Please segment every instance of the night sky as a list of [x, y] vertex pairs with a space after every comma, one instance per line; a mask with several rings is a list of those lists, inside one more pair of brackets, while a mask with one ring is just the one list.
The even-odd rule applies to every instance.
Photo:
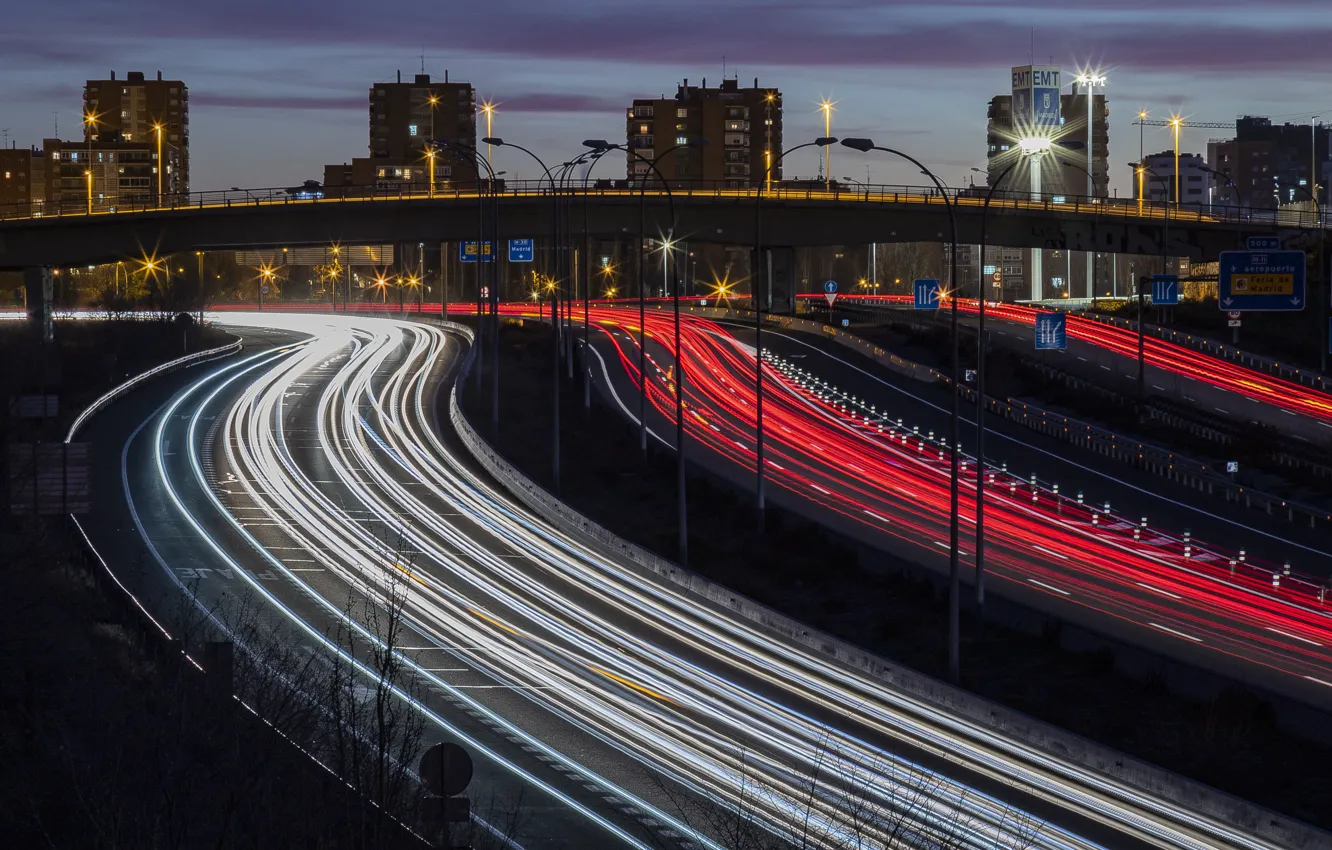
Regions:
[[[674, 0], [662, 4], [635, 0], [486, 0], [482, 2], [249, 0], [166, 2], [162, 0], [10, 1], [0, 16], [0, 129], [22, 148], [51, 135], [57, 111], [61, 137], [79, 139], [82, 81], [135, 70], [186, 81], [191, 93], [192, 189], [284, 186], [322, 177], [322, 165], [366, 155], [369, 84], [419, 72], [423, 52], [427, 73], [473, 82], [481, 99], [498, 103], [494, 133], [533, 148], [550, 162], [568, 158], [588, 136], [624, 141], [624, 109], [634, 97], [672, 95], [677, 81], [718, 83], [724, 66], [747, 87], [755, 78], [784, 92], [787, 145], [823, 134], [818, 100], [837, 100], [833, 135], [865, 135], [913, 154], [955, 185], [984, 163], [986, 101], [1009, 88], [1009, 67], [1028, 63], [1033, 25], [1036, 63], [1062, 65], [1066, 85], [1078, 66], [1096, 66], [1109, 75], [1112, 187], [1128, 195], [1129, 162], [1138, 156], [1138, 131], [1131, 124], [1140, 108], [1164, 118], [1174, 111], [1200, 121], [1231, 121], [1241, 113], [1306, 123], [1317, 112], [1332, 122], [1332, 0], [927, 0]], [[865, 180], [867, 162], [873, 182], [922, 182], [908, 167], [838, 148], [833, 153], [833, 175]], [[520, 156], [496, 150], [496, 166], [521, 179], [538, 176]], [[787, 161], [787, 176], [813, 176], [817, 155], [804, 150]], [[1182, 148], [1205, 153], [1206, 141], [1227, 131], [1191, 130]], [[1147, 129], [1148, 153], [1171, 146], [1165, 128]], [[624, 176], [622, 166], [605, 164], [606, 175]]]

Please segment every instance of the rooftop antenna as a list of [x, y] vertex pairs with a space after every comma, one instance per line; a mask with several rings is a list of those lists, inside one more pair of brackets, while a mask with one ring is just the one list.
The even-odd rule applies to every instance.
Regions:
[[1030, 36], [1029, 64], [1034, 64], [1034, 43], [1035, 39], [1034, 34], [1034, 25], [1031, 29]]
[[420, 62], [421, 74], [426, 74], [425, 63], [425, 59], [424, 46], [422, 52], [420, 55]]
[[58, 121], [58, 111], [53, 111], [54, 137], [59, 140]]
[[723, 75], [722, 79], [725, 80], [726, 78], [726, 58], [724, 53], [722, 56], [722, 61]]

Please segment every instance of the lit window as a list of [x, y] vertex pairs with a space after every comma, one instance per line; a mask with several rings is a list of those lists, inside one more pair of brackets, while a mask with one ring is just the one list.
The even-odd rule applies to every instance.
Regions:
[[676, 145], [685, 145], [689, 142], [687, 136], [676, 136]]
[[999, 148], [1002, 151], [1006, 151], [1010, 149], [1010, 146], [1005, 144], [1006, 145], [1000, 145]]
[[677, 108], [677, 118], [686, 118], [688, 113], [687, 108]]
[[11, 179], [11, 173], [7, 170], [4, 174], [4, 178], [7, 179]]
[[57, 151], [52, 151], [51, 158], [55, 161], [60, 161], [60, 153]]
[[647, 134], [649, 131], [649, 125], [645, 124], [640, 124], [639, 129], [639, 134]]
[[418, 125], [413, 124], [409, 126], [409, 135], [413, 137], [417, 136], [418, 130]]

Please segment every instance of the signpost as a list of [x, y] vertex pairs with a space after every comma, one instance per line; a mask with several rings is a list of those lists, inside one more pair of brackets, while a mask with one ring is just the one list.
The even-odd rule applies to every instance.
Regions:
[[1231, 311], [1302, 311], [1306, 301], [1306, 257], [1304, 251], [1270, 250], [1228, 251], [1220, 253], [1218, 276], [1218, 302], [1220, 309]]
[[1179, 302], [1179, 296], [1178, 275], [1154, 274], [1152, 278], [1152, 301], [1154, 306], [1176, 306]]
[[936, 309], [940, 306], [939, 287], [939, 281], [935, 279], [916, 279], [914, 283], [914, 309], [921, 310]]
[[508, 256], [509, 262], [516, 263], [529, 263], [534, 261], [534, 239], [528, 238], [522, 239], [510, 239], [508, 242]]
[[1036, 314], [1035, 331], [1035, 350], [1065, 350], [1067, 346], [1067, 317], [1065, 313], [1059, 312], [1049, 312]]
[[837, 296], [837, 283], [833, 280], [829, 280], [824, 283], [824, 289], [825, 297], [830, 308], [832, 307]]
[[[478, 241], [467, 241], [459, 243], [460, 258], [460, 262], [467, 263], [474, 263], [478, 261]], [[492, 244], [489, 240], [482, 244], [481, 257], [481, 262], [493, 262], [494, 258], [492, 248]]]

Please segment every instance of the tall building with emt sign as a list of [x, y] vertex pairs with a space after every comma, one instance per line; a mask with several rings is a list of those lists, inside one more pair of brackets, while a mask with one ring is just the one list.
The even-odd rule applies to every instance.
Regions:
[[1057, 128], [1061, 121], [1061, 72], [1058, 66], [1029, 66], [1012, 67], [1012, 85], [1013, 127], [1021, 132], [1037, 128]]

